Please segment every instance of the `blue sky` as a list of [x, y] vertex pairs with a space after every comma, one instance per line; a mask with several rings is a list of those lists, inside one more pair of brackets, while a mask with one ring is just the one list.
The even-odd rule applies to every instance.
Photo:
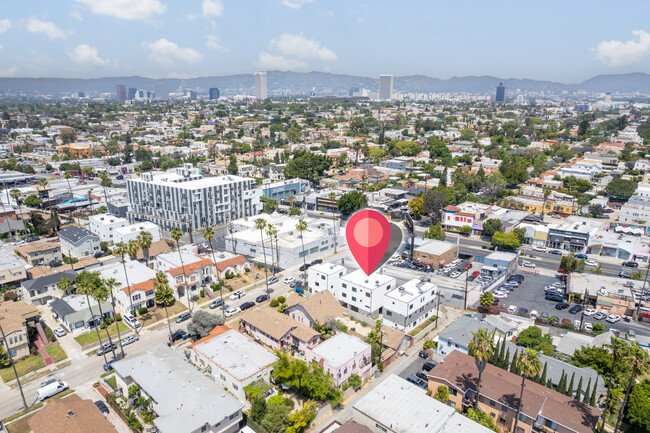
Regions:
[[442, 78], [470, 75], [541, 79], [572, 83], [603, 73], [650, 72], [650, 2], [643, 0], [631, 1], [620, 4], [602, 0], [488, 1], [304, 0], [28, 0], [6, 2], [0, 16], [0, 76], [53, 77], [91, 77], [137, 75], [152, 77], [187, 77], [249, 73], [259, 70], [327, 71], [366, 76], [419, 74]]

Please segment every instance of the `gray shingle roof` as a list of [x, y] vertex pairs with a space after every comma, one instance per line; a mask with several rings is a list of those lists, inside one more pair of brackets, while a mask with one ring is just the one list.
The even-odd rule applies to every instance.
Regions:
[[60, 230], [58, 234], [60, 239], [64, 240], [74, 245], [78, 245], [82, 243], [86, 238], [90, 237], [95, 238], [99, 240], [99, 237], [88, 230], [84, 228], [73, 226], [69, 226], [61, 230]]
[[23, 282], [22, 285], [26, 290], [39, 290], [51, 285], [52, 284], [56, 284], [61, 278], [65, 277], [71, 281], [75, 279], [77, 272], [70, 270], [48, 275], [35, 279], [28, 280]]

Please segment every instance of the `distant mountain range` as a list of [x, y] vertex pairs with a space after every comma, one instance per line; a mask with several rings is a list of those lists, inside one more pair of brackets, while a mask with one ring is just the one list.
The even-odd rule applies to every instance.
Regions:
[[[405, 92], [440, 93], [453, 93], [466, 92], [477, 93], [494, 92], [497, 85], [502, 82], [508, 91], [519, 89], [523, 91], [553, 93], [585, 91], [590, 92], [650, 93], [650, 75], [643, 73], [599, 75], [577, 84], [566, 84], [554, 82], [524, 79], [506, 79], [488, 76], [477, 76], [455, 77], [445, 80], [421, 75], [403, 76], [396, 76], [394, 80], [394, 90]], [[224, 76], [201, 77], [182, 80], [174, 78], [156, 79], [137, 76], [87, 79], [52, 78], [0, 78], [0, 93], [54, 94], [78, 92], [95, 93], [116, 92], [116, 84], [123, 84], [127, 87], [150, 90], [163, 86], [169, 92], [177, 91], [181, 87], [206, 91], [213, 86], [219, 88], [222, 95], [253, 94], [254, 80], [250, 73]], [[321, 72], [310, 72], [306, 73], [269, 71], [268, 76], [268, 87], [270, 95], [347, 95], [351, 88], [364, 88], [376, 91], [378, 87], [378, 78], [374, 78]]]

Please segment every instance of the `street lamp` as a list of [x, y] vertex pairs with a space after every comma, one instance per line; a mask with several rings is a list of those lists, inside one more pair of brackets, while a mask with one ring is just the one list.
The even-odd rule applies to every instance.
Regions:
[[[1, 325], [0, 328], [0, 333], [2, 336], [2, 340], [4, 341], [8, 356], [9, 356], [10, 360], [17, 382], [19, 388], [23, 403], [24, 409], [26, 411], [28, 410], [28, 406], [24, 395], [21, 383], [18, 376], [11, 352], [9, 348], [7, 340]], [[0, 320], [3, 320], [5, 318], [0, 316]]]

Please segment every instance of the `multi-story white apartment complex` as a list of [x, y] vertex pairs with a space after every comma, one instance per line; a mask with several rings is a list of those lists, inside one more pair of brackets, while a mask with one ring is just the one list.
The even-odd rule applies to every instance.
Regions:
[[159, 173], [142, 173], [140, 178], [127, 180], [127, 184], [130, 207], [128, 215], [130, 221], [149, 221], [155, 223], [164, 231], [170, 231], [174, 227], [179, 227], [184, 232], [204, 227], [227, 223], [238, 218], [256, 215], [261, 211], [260, 197], [263, 191], [257, 188], [255, 180], [232, 175], [204, 178], [199, 169], [188, 163], [172, 172]]
[[95, 215], [89, 217], [89, 230], [100, 238], [100, 241], [106, 241], [104, 242], [114, 243], [114, 234], [116, 229], [127, 226], [129, 224], [127, 219], [114, 216], [107, 213]]
[[343, 265], [328, 263], [324, 263], [311, 266], [308, 270], [308, 287], [310, 293], [319, 293], [328, 289], [336, 298], [340, 283], [340, 278], [347, 274], [347, 270]]
[[139, 235], [144, 232], [147, 232], [151, 234], [151, 243], [161, 241], [161, 236], [160, 229], [156, 224], [146, 221], [138, 222], [119, 228], [115, 230], [114, 239], [113, 237], [115, 243], [122, 242], [127, 243], [132, 240], [136, 240]]
[[388, 326], [407, 332], [415, 328], [428, 319], [430, 316], [435, 315], [435, 310], [437, 302], [437, 286], [424, 280], [413, 279], [385, 294], [383, 310], [383, 323]]
[[337, 296], [338, 301], [345, 307], [355, 312], [359, 312], [372, 317], [377, 317], [381, 312], [384, 301], [384, 295], [392, 289], [396, 287], [396, 279], [391, 276], [377, 272], [373, 273], [368, 277], [361, 269], [340, 277], [340, 287]]

